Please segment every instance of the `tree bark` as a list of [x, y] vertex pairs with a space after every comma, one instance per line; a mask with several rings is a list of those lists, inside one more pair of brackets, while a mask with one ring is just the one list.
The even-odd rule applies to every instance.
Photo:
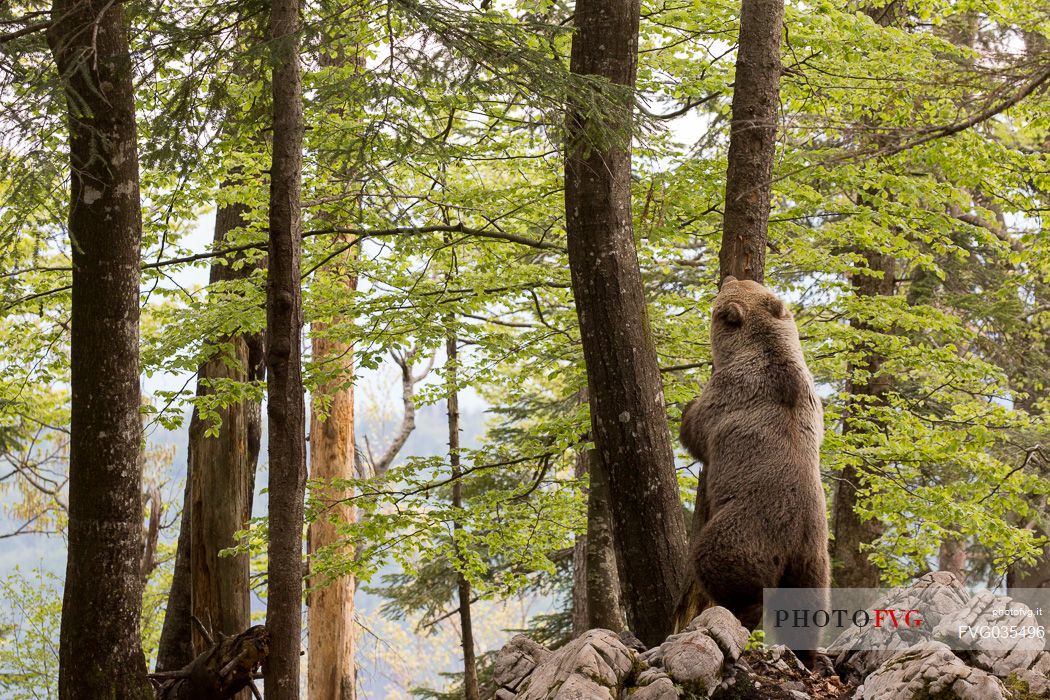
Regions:
[[152, 694], [140, 641], [140, 618], [142, 598], [141, 555], [143, 532], [139, 355], [139, 304], [141, 216], [132, 65], [122, 4], [98, 0], [54, 0], [47, 38], [61, 76], [67, 102], [71, 180], [69, 223], [72, 262], [71, 363], [71, 415], [68, 548], [60, 637], [59, 696], [65, 700], [81, 698], [92, 700], [150, 698]]
[[[650, 335], [644, 291], [632, 231], [630, 179], [630, 143], [632, 95], [636, 75], [639, 10], [638, 0], [579, 0], [576, 6], [570, 68], [576, 76], [600, 76], [620, 89], [607, 90], [619, 107], [600, 124], [594, 123], [586, 104], [570, 104], [565, 181], [566, 220], [569, 261], [588, 379], [593, 433], [598, 456], [607, 469], [611, 510], [618, 557], [622, 565], [622, 591], [631, 629], [649, 646], [663, 641], [670, 629], [677, 596], [685, 571], [685, 531], [656, 352]], [[597, 130], [603, 132], [601, 139], [591, 138]]]
[[[462, 508], [462, 473], [459, 442], [460, 420], [458, 400], [457, 368], [458, 358], [458, 338], [453, 334], [446, 337], [447, 369], [447, 377], [450, 392], [447, 401], [449, 440], [449, 450], [452, 484], [452, 505], [457, 510]], [[464, 668], [464, 697], [468, 700], [480, 700], [480, 694], [476, 663], [471, 614], [471, 586], [465, 576], [460, 572], [457, 577], [459, 611]], [[458, 519], [454, 524], [454, 537], [462, 528]], [[454, 539], [454, 548], [458, 555], [458, 539]]]
[[[354, 599], [356, 580], [347, 574], [329, 582], [314, 580], [310, 585], [318, 587], [308, 595], [308, 697], [317, 700], [352, 700], [356, 697], [354, 625]], [[310, 477], [317, 482], [351, 478], [355, 475], [354, 434], [354, 387], [342, 385], [353, 376], [353, 346], [323, 337], [327, 324], [315, 323], [312, 344], [315, 361], [339, 367], [339, 380], [318, 387], [318, 394], [331, 398], [327, 417], [322, 421], [320, 408], [316, 399], [312, 407], [310, 431]], [[338, 524], [352, 522], [357, 518], [348, 490], [318, 486], [318, 498], [329, 502], [328, 509], [309, 526], [309, 548], [312, 553], [345, 540], [337, 532]], [[348, 292], [356, 289], [357, 281], [354, 274], [342, 271], [341, 276]], [[336, 324], [351, 323], [349, 318], [338, 318]], [[352, 556], [352, 548], [347, 546], [344, 554]]]
[[[1015, 405], [1029, 414], [1039, 416], [1042, 412], [1039, 405], [1046, 399], [1050, 389], [1037, 368], [1039, 364], [1022, 360], [1010, 379], [1019, 395], [1015, 401]], [[1009, 566], [1007, 572], [1007, 588], [1009, 592], [1019, 588], [1050, 588], [1050, 545], [1043, 547], [1041, 556], [1031, 565], [1016, 563]], [[1050, 41], [1040, 33], [1025, 31], [1024, 38], [1026, 53], [1033, 57], [1046, 55], [1050, 46]], [[1025, 524], [1030, 529], [1034, 529], [1037, 535], [1044, 537], [1048, 534], [1045, 519], [1041, 518]], [[1035, 344], [1037, 356], [1050, 357], [1050, 339], [1044, 335], [1041, 342]], [[1050, 300], [1050, 295], [1045, 285], [1039, 285], [1034, 300], [1038, 307]], [[1049, 505], [1046, 497], [1042, 496], [1034, 503], [1038, 512], [1046, 513]], [[1043, 149], [1050, 149], [1050, 132], [1043, 136]], [[1042, 436], [1036, 438], [1037, 444], [1046, 444]], [[1029, 322], [1035, 322], [1034, 316]]]
[[589, 450], [580, 454], [590, 475], [588, 494], [588, 511], [586, 569], [587, 629], [601, 628], [621, 632], [625, 626], [620, 590], [619, 571], [614, 544], [612, 515], [610, 511], [607, 475], [594, 450]]
[[965, 583], [967, 579], [968, 552], [965, 540], [955, 537], [947, 537], [940, 543], [938, 567], [940, 571], [949, 571], [956, 575], [961, 583]]
[[574, 540], [572, 559], [572, 623], [571, 634], [574, 639], [578, 637], [588, 630], [587, 567], [587, 534], [578, 534]]
[[781, 65], [780, 48], [784, 9], [783, 0], [742, 0], [727, 170], [725, 208], [720, 256], [720, 282], [728, 275], [763, 283], [778, 114]]
[[[206, 436], [209, 426], [195, 410], [190, 424], [189, 451], [194, 469], [190, 475], [190, 557], [192, 614], [208, 626], [212, 634], [235, 635], [250, 626], [250, 571], [248, 554], [222, 558], [219, 552], [236, 544], [235, 532], [246, 528], [251, 515], [256, 465], [261, 443], [261, 408], [258, 402], [245, 400], [218, 411], [221, 424], [217, 437]], [[227, 364], [229, 358], [217, 355], [198, 369], [198, 395], [206, 395], [212, 391], [207, 385], [208, 380], [226, 379], [238, 382], [258, 381], [264, 377], [262, 334], [248, 334], [226, 339], [232, 350], [233, 366]], [[247, 206], [237, 204], [219, 208], [217, 213], [214, 239], [217, 244], [223, 243], [231, 231], [243, 226]], [[211, 269], [211, 283], [249, 276], [257, 266], [247, 265], [235, 270], [229, 266], [216, 264]], [[195, 629], [193, 640], [194, 656], [200, 654], [210, 646]]]
[[299, 700], [301, 614], [302, 610], [302, 538], [305, 484], [305, 413], [301, 362], [302, 294], [300, 282], [301, 234], [301, 207], [300, 200], [303, 132], [302, 95], [298, 53], [299, 3], [295, 0], [272, 0], [270, 26], [274, 58], [272, 79], [273, 99], [273, 155], [271, 168], [267, 292], [267, 400], [269, 471], [268, 485], [269, 523], [267, 625], [270, 635], [270, 656], [264, 673], [268, 700]]
[[168, 597], [155, 667], [157, 672], [175, 671], [184, 667], [193, 660], [192, 629], [191, 575], [190, 566], [190, 544], [191, 530], [189, 506], [190, 502], [190, 481], [193, 469], [192, 459], [188, 456], [186, 481], [172, 583]]
[[[874, 542], [881, 533], [880, 523], [876, 519], [862, 520], [856, 511], [858, 492], [866, 484], [863, 472], [849, 463], [843, 469], [836, 484], [832, 509], [832, 529], [834, 537], [831, 546], [833, 584], [837, 587], [873, 588], [879, 586], [880, 574], [863, 549]], [[883, 401], [891, 386], [891, 377], [878, 374], [884, 358], [874, 350], [869, 350], [861, 362], [849, 370], [849, 376], [854, 376], [858, 370], [869, 378], [862, 385], [851, 379], [847, 383], [848, 403], [843, 428], [846, 433], [853, 431], [852, 418], [858, 407]], [[874, 252], [865, 252], [867, 269], [883, 273], [881, 278], [866, 274], [854, 273], [852, 283], [854, 294], [860, 297], [889, 296], [894, 293], [895, 279], [895, 260], [890, 256]], [[853, 318], [850, 324], [860, 331], [870, 330], [870, 324]]]
[[[572, 588], [572, 638], [578, 637], [589, 629], [589, 623], [588, 614], [589, 606], [587, 580], [588, 568], [587, 556], [590, 550], [587, 533], [576, 535], [574, 542], [572, 560], [573, 579]], [[578, 450], [576, 454], [574, 473], [575, 477], [582, 483], [589, 473], [588, 454], [583, 450]], [[590, 503], [588, 499], [587, 510], [587, 526], [589, 531], [592, 516], [590, 512]], [[580, 392], [581, 403], [586, 400], [586, 392]], [[590, 490], [589, 485], [584, 494], [589, 496]]]

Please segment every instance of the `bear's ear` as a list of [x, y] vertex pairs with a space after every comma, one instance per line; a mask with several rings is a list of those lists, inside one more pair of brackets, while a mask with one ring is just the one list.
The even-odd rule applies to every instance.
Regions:
[[728, 276], [727, 276], [722, 280], [721, 285], [724, 286], [725, 284], [738, 281], [736, 277], [731, 275], [730, 275]]
[[765, 305], [770, 312], [775, 318], [782, 319], [787, 319], [791, 316], [789, 310], [786, 304], [780, 299], [776, 297], [767, 297], [765, 301]]
[[744, 316], [744, 309], [738, 302], [729, 302], [719, 308], [716, 314], [716, 319], [731, 327], [737, 328], [743, 324]]

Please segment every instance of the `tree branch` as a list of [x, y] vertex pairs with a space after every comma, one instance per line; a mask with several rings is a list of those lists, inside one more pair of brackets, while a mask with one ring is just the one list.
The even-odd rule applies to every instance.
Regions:
[[51, 25], [51, 20], [46, 20], [27, 25], [21, 29], [10, 32], [0, 34], [0, 44], [8, 43], [24, 36], [40, 31], [48, 29]]
[[372, 476], [384, 476], [415, 428], [416, 407], [414, 397], [414, 387], [426, 377], [432, 369], [435, 361], [435, 355], [431, 355], [426, 366], [420, 374], [416, 375], [412, 373], [412, 367], [417, 351], [413, 350], [403, 355], [392, 353], [392, 357], [401, 369], [402, 377], [402, 396], [404, 409], [401, 425], [397, 434], [392, 442], [379, 459], [371, 463]]

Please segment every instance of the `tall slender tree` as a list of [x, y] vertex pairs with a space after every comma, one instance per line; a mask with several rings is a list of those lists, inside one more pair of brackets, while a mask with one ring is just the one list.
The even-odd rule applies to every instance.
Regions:
[[[851, 463], [844, 467], [836, 483], [832, 506], [832, 531], [834, 535], [831, 545], [833, 583], [839, 587], [877, 587], [880, 580], [879, 570], [870, 560], [866, 547], [874, 542], [882, 530], [877, 519], [863, 519], [857, 510], [861, 490], [867, 486], [864, 470]], [[860, 360], [850, 365], [846, 390], [849, 397], [843, 427], [844, 433], [868, 431], [872, 421], [864, 416], [865, 409], [884, 402], [892, 384], [890, 377], [880, 372], [884, 357], [876, 348], [865, 348]], [[853, 295], [868, 301], [877, 296], [892, 296], [895, 288], [895, 260], [889, 255], [869, 251], [864, 253], [865, 264], [856, 267], [852, 277]], [[863, 318], [853, 318], [849, 323], [861, 333], [873, 331], [872, 325]]]
[[721, 280], [730, 275], [763, 283], [764, 277], [773, 170], [776, 142], [781, 66], [780, 51], [784, 9], [783, 0], [742, 0], [730, 133], [722, 238], [719, 256]]
[[[446, 373], [448, 389], [447, 408], [449, 451], [452, 485], [452, 506], [457, 511], [463, 508], [462, 483], [463, 475], [460, 450], [460, 419], [458, 385], [458, 338], [454, 331], [446, 335], [446, 348], [447, 364]], [[464, 676], [463, 692], [466, 700], [480, 700], [480, 694], [471, 611], [471, 584], [462, 571], [456, 570], [458, 608], [463, 654]], [[457, 518], [453, 525], [453, 548], [457, 558], [461, 558], [458, 536], [463, 527]], [[449, 316], [447, 326], [453, 327], [455, 320], [454, 316]], [[453, 274], [449, 273], [446, 279], [451, 280]]]
[[[338, 532], [339, 523], [354, 522], [355, 510], [348, 491], [323, 485], [334, 479], [350, 479], [355, 475], [354, 432], [354, 386], [349, 383], [353, 375], [353, 345], [325, 336], [328, 324], [317, 322], [312, 326], [312, 348], [315, 361], [329, 365], [325, 369], [334, 379], [318, 387], [311, 409], [310, 436], [310, 476], [320, 493], [313, 494], [326, 504], [324, 513], [309, 525], [309, 548], [311, 553], [337, 545], [345, 540]], [[308, 697], [316, 699], [352, 700], [356, 697], [354, 625], [355, 578], [347, 574], [331, 581], [312, 580], [308, 603]], [[348, 251], [338, 269], [331, 270], [349, 292], [357, 287], [356, 275], [346, 269], [346, 260], [352, 253]], [[352, 319], [337, 317], [332, 324], [349, 324]], [[328, 397], [327, 409], [320, 405], [320, 396]]]
[[570, 105], [565, 173], [565, 197], [569, 263], [588, 377], [593, 435], [598, 456], [590, 469], [605, 469], [618, 556], [622, 566], [622, 589], [630, 626], [645, 644], [660, 643], [670, 630], [674, 608], [685, 570], [685, 531], [659, 369], [648, 322], [646, 302], [633, 235], [631, 212], [631, 130], [640, 18], [638, 0], [578, 0], [576, 7], [570, 66], [574, 75], [598, 78], [613, 107], [602, 118], [581, 102]]
[[592, 449], [580, 453], [577, 458], [590, 476], [587, 497], [588, 511], [587, 533], [585, 539], [585, 553], [586, 629], [600, 628], [621, 631], [624, 627], [623, 611], [619, 580], [619, 572], [614, 545], [606, 469], [594, 465], [597, 459], [596, 451]]
[[183, 511], [181, 515], [179, 536], [177, 541], [172, 582], [168, 595], [155, 666], [157, 672], [177, 671], [190, 663], [194, 657], [193, 645], [190, 556], [191, 528], [190, 513], [188, 507], [190, 500], [190, 480], [193, 469], [191, 451], [187, 461], [187, 472], [183, 498]]
[[68, 550], [60, 639], [59, 696], [64, 699], [152, 698], [139, 635], [143, 583], [140, 563], [143, 531], [139, 353], [139, 301], [141, 222], [137, 141], [132, 65], [122, 4], [100, 0], [55, 0], [47, 38], [62, 79], [68, 111], [71, 186], [69, 220], [72, 253], [71, 414]]
[[[209, 436], [209, 425], [195, 409], [190, 421], [187, 462], [187, 479], [174, 572], [157, 657], [157, 671], [178, 670], [209, 646], [190, 623], [193, 615], [214, 631], [233, 637], [250, 625], [250, 575], [247, 555], [220, 556], [221, 551], [235, 544], [234, 533], [245, 528], [251, 513], [256, 469], [261, 443], [261, 408], [258, 402], [246, 398], [219, 410], [218, 435]], [[214, 356], [198, 368], [198, 397], [215, 391], [208, 386], [215, 380], [246, 382], [262, 381], [265, 373], [264, 340], [262, 333], [247, 333], [221, 339], [230, 353]], [[244, 223], [247, 207], [242, 204], [220, 205], [216, 215], [214, 239], [217, 248], [227, 244], [227, 237]], [[214, 294], [222, 281], [247, 278], [258, 266], [217, 260], [211, 267], [209, 286]]]
[[299, 62], [299, 2], [295, 0], [272, 0], [270, 23], [273, 57], [272, 83], [273, 97], [273, 155], [270, 173], [269, 250], [267, 285], [267, 400], [269, 471], [268, 483], [269, 525], [267, 623], [270, 634], [270, 653], [265, 675], [266, 695], [273, 700], [299, 700], [300, 646], [303, 582], [302, 559], [305, 481], [305, 414], [301, 349], [302, 317], [301, 262], [301, 180], [303, 133], [302, 89]]

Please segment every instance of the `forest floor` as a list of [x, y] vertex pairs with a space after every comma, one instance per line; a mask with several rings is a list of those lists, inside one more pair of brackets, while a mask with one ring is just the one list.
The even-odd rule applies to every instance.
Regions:
[[782, 662], [772, 662], [768, 655], [750, 650], [744, 653], [741, 658], [752, 670], [756, 694], [749, 694], [750, 700], [797, 700], [801, 697], [807, 697], [813, 700], [844, 700], [852, 697], [856, 689], [854, 684], [844, 682], [836, 675], [826, 675], [818, 671], [808, 672]]

